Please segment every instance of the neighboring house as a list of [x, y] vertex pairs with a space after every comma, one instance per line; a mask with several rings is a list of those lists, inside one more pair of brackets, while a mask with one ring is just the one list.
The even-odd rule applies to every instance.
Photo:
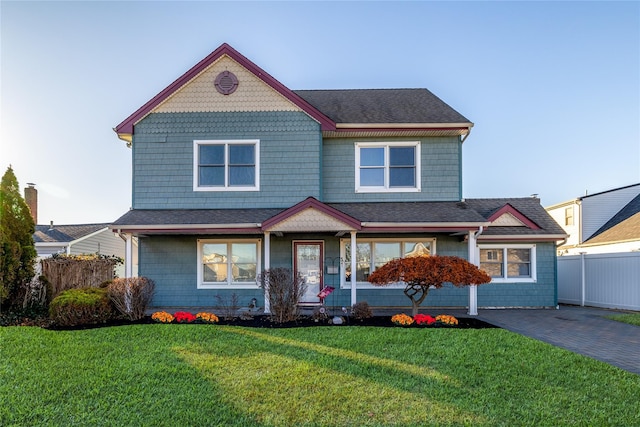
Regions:
[[563, 228], [569, 235], [568, 240], [558, 247], [558, 255], [577, 255], [581, 253], [612, 253], [636, 251], [640, 250], [640, 183], [584, 196], [545, 208], [549, 213]]
[[[36, 230], [33, 236], [38, 257], [43, 258], [59, 253], [74, 255], [99, 253], [100, 254], [117, 256], [121, 258], [125, 258], [125, 243], [121, 237], [111, 231], [108, 223], [94, 224], [64, 225], [36, 225]], [[118, 266], [116, 272], [119, 277], [124, 277], [124, 266]], [[137, 266], [137, 253], [132, 259], [134, 270]]]
[[494, 283], [466, 289], [446, 287], [428, 295], [425, 306], [466, 307], [475, 315], [478, 307], [555, 307], [557, 303], [555, 244], [567, 236], [541, 206], [537, 198], [491, 199], [462, 199], [462, 145], [474, 124], [426, 89], [291, 90], [225, 43], [119, 124], [114, 130], [132, 149], [132, 209], [112, 224], [111, 229], [128, 239], [127, 266], [132, 262], [133, 238], [138, 238], [139, 274], [153, 279], [156, 285], [153, 306], [162, 309], [216, 306], [216, 297], [228, 298], [235, 294], [244, 306], [254, 298], [269, 304], [255, 278], [262, 270], [278, 267], [294, 268], [306, 277], [308, 288], [302, 303], [311, 306], [323, 303], [318, 294], [325, 285], [337, 288], [327, 299], [328, 305], [349, 306], [358, 301], [367, 301], [372, 307], [405, 308], [411, 305], [400, 284], [382, 288], [372, 286], [365, 280], [374, 269], [394, 258], [415, 254], [458, 255], [491, 272]]

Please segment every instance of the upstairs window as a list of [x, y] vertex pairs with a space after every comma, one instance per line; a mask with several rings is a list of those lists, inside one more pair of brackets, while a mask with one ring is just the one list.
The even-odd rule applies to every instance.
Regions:
[[259, 140], [196, 140], [194, 144], [194, 191], [259, 191]]
[[404, 142], [398, 143], [390, 142], [388, 143], [357, 143], [355, 156], [356, 162], [356, 179], [355, 188], [356, 192], [414, 192], [420, 190], [420, 142]]

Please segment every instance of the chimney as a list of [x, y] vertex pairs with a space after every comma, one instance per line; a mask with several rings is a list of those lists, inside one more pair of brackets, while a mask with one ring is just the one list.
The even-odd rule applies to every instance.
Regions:
[[37, 218], [38, 200], [37, 191], [34, 183], [27, 183], [28, 187], [24, 189], [25, 199], [26, 203], [30, 209], [31, 215], [35, 224], [37, 224]]

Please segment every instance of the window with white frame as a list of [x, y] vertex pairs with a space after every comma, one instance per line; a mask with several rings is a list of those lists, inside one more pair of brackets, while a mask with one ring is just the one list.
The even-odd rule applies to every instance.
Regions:
[[480, 268], [492, 277], [492, 282], [536, 282], [536, 249], [535, 245], [479, 245], [480, 263]]
[[420, 167], [420, 142], [388, 142], [384, 143], [372, 142], [355, 143], [355, 192], [412, 192], [421, 191], [420, 178], [421, 174]]
[[568, 206], [570, 207], [565, 208], [565, 224], [566, 226], [570, 226], [574, 225], [574, 210], [573, 206]]
[[194, 145], [194, 166], [193, 185], [194, 191], [259, 191], [259, 140], [195, 140]]
[[[356, 281], [359, 285], [366, 284], [369, 276], [375, 269], [394, 259], [414, 256], [435, 255], [435, 239], [422, 239], [358, 239], [356, 243]], [[341, 242], [341, 257], [344, 263], [344, 274], [341, 281], [343, 286], [350, 286], [352, 278], [351, 263], [352, 257], [350, 239], [343, 239]]]
[[256, 281], [257, 274], [260, 270], [260, 240], [222, 240], [204, 239], [198, 241], [198, 288], [252, 288], [257, 286]]

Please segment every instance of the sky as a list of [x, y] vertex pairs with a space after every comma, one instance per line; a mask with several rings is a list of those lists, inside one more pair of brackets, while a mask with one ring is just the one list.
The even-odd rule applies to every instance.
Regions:
[[475, 124], [463, 147], [463, 198], [526, 197], [536, 193], [544, 207], [577, 197], [640, 182], [640, 2], [522, 2], [518, 1], [426, 2], [195, 2], [131, 1], [17, 2], [0, 0], [0, 174], [11, 165], [22, 188], [35, 182], [39, 197], [38, 224], [73, 224], [113, 222], [131, 207], [131, 151], [112, 129], [225, 41], [290, 89], [427, 88]]

